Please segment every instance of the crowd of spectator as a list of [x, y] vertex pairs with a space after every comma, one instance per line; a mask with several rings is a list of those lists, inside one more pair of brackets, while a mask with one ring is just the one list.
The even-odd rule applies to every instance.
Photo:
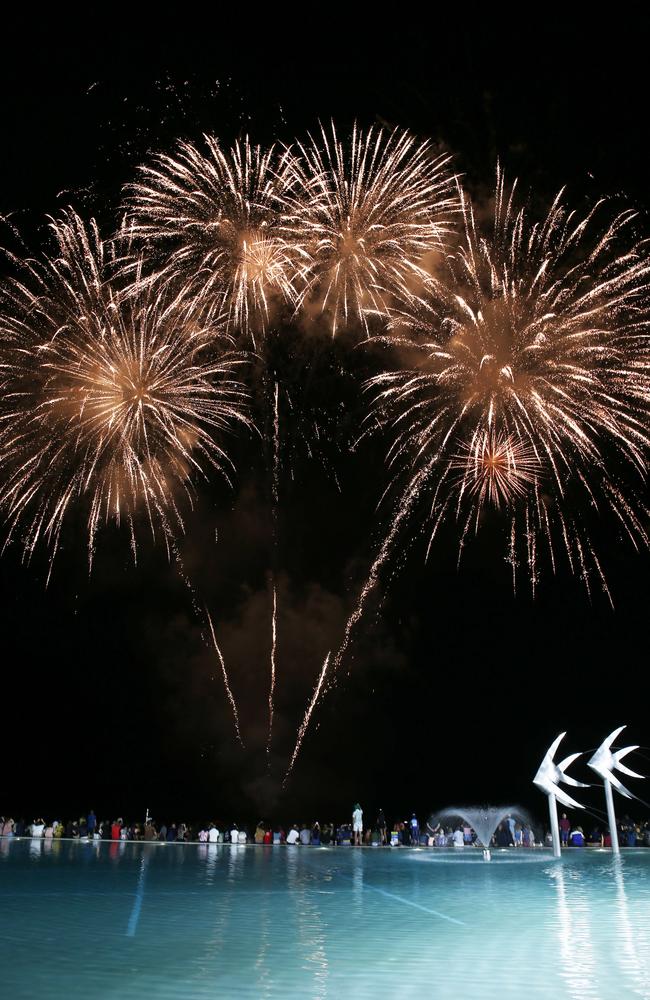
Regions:
[[[349, 822], [303, 823], [286, 826], [260, 820], [254, 828], [235, 823], [227, 824], [217, 821], [192, 826], [184, 822], [156, 823], [149, 815], [143, 823], [128, 823], [121, 818], [98, 821], [94, 810], [76, 820], [46, 822], [42, 817], [30, 822], [0, 816], [0, 836], [20, 838], [162, 842], [167, 843], [203, 843], [316, 846], [343, 846], [360, 845], [373, 846], [454, 848], [480, 846], [476, 833], [468, 823], [459, 822], [446, 827], [431, 817], [422, 828], [415, 813], [410, 818], [389, 824], [382, 809], [372, 824], [364, 825], [362, 808], [356, 803]], [[552, 843], [549, 830], [538, 837], [530, 823], [507, 817], [495, 830], [490, 847], [531, 848]], [[585, 831], [581, 825], [573, 825], [563, 813], [559, 823], [562, 842], [564, 847], [608, 847], [612, 845], [609, 830], [595, 822]], [[626, 816], [618, 823], [618, 839], [621, 847], [650, 847], [650, 821], [635, 821]]]

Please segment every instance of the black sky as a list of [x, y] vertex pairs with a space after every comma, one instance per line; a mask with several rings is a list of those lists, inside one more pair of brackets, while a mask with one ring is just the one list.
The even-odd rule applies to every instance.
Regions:
[[[583, 589], [565, 574], [544, 579], [534, 602], [524, 586], [513, 596], [507, 567], [490, 531], [471, 548], [458, 573], [450, 540], [424, 565], [424, 544], [416, 539], [387, 593], [379, 617], [371, 616], [353, 648], [349, 672], [323, 706], [286, 793], [277, 783], [325, 652], [336, 645], [382, 527], [373, 510], [384, 486], [379, 449], [350, 453], [348, 445], [360, 414], [359, 381], [372, 360], [343, 340], [333, 344], [316, 339], [308, 348], [292, 342], [278, 351], [278, 370], [298, 389], [310, 378], [309, 401], [328, 415], [330, 432], [309, 461], [296, 414], [283, 413], [289, 444], [283, 479], [278, 558], [280, 585], [278, 687], [275, 779], [267, 779], [263, 751], [268, 673], [270, 522], [263, 450], [253, 439], [238, 442], [236, 489], [204, 491], [182, 546], [185, 568], [215, 618], [241, 711], [247, 754], [236, 747], [217, 663], [203, 644], [189, 593], [163, 549], [144, 546], [134, 568], [125, 534], [110, 528], [100, 539], [95, 569], [88, 577], [82, 524], [72, 527], [48, 588], [44, 553], [26, 568], [14, 546], [0, 560], [3, 681], [2, 718], [4, 757], [0, 813], [96, 812], [141, 815], [147, 806], [162, 818], [279, 815], [287, 821], [345, 816], [358, 796], [370, 812], [382, 805], [390, 815], [460, 801], [518, 801], [544, 812], [530, 781], [541, 755], [557, 732], [568, 728], [570, 749], [593, 747], [608, 731], [627, 721], [632, 741], [650, 745], [646, 640], [649, 559], [600, 534], [617, 610], [596, 594], [591, 605]], [[151, 150], [168, 149], [177, 136], [196, 139], [206, 130], [229, 140], [246, 131], [262, 143], [302, 135], [320, 119], [405, 126], [448, 147], [472, 191], [490, 190], [497, 161], [544, 205], [564, 183], [576, 205], [602, 195], [623, 195], [647, 220], [648, 18], [590, 26], [549, 18], [534, 31], [459, 21], [424, 30], [326, 31], [322, 36], [280, 31], [250, 40], [241, 27], [154, 39], [142, 33], [52, 36], [46, 28], [14, 30], [0, 74], [0, 214], [9, 217], [0, 242], [11, 243], [15, 225], [33, 253], [47, 240], [44, 220], [69, 204], [111, 225], [123, 186]]]

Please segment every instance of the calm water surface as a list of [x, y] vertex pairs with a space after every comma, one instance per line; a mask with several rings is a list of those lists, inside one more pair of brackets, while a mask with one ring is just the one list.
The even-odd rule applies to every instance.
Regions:
[[626, 851], [619, 860], [604, 852], [572, 851], [559, 862], [540, 852], [496, 852], [492, 864], [483, 863], [479, 851], [242, 847], [195, 845], [93, 844], [1, 839], [0, 844], [0, 993], [8, 998], [151, 997], [161, 998], [282, 997], [328, 998], [428, 997], [473, 1000], [508, 997], [595, 1000], [650, 999], [650, 850]]

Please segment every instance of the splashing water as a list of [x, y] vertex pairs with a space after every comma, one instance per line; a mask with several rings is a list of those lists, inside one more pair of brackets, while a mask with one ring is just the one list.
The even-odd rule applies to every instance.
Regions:
[[490, 848], [492, 837], [500, 824], [510, 817], [514, 818], [523, 823], [530, 824], [530, 818], [527, 812], [517, 805], [492, 807], [487, 806], [470, 806], [448, 807], [436, 813], [430, 818], [429, 823], [432, 827], [444, 820], [449, 821], [465, 821], [475, 831], [479, 843], [485, 848]]

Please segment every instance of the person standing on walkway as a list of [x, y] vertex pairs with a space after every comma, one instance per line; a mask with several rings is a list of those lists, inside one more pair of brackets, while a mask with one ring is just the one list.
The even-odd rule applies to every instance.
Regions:
[[359, 803], [356, 803], [352, 814], [353, 826], [354, 842], [355, 846], [361, 846], [363, 829], [363, 812]]
[[96, 816], [93, 809], [91, 809], [88, 815], [87, 820], [87, 834], [89, 839], [93, 839], [95, 831], [97, 825], [97, 821]]
[[571, 828], [570, 822], [567, 817], [566, 813], [563, 813], [559, 823], [559, 825], [561, 836], [561, 841], [563, 846], [568, 846], [569, 836]]

